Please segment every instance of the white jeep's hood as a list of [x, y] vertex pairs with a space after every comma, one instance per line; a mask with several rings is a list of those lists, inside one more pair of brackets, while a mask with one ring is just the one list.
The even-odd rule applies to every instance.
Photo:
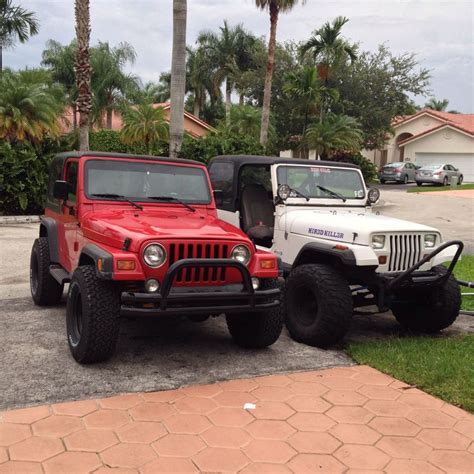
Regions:
[[370, 235], [374, 233], [433, 232], [440, 234], [437, 229], [427, 226], [407, 221], [375, 214], [370, 211], [362, 210], [343, 210], [339, 209], [326, 210], [299, 209], [289, 211], [281, 216], [279, 222], [280, 228], [286, 228], [290, 233], [332, 240], [365, 245], [369, 244]]

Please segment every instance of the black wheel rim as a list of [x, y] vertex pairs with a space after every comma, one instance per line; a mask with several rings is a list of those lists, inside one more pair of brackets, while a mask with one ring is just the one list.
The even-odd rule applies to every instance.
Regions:
[[72, 316], [70, 332], [70, 337], [72, 345], [77, 345], [80, 340], [83, 327], [83, 315], [82, 300], [80, 291], [76, 286], [72, 292], [71, 296], [72, 300]]
[[295, 288], [294, 289], [290, 307], [293, 308], [293, 313], [300, 324], [307, 327], [313, 324], [317, 318], [318, 309], [318, 305], [316, 297], [312, 288], [302, 285]]
[[31, 260], [30, 273], [30, 284], [32, 293], [35, 294], [37, 293], [39, 281], [38, 283], [38, 267], [39, 269], [38, 259], [37, 255], [33, 255], [33, 256]]

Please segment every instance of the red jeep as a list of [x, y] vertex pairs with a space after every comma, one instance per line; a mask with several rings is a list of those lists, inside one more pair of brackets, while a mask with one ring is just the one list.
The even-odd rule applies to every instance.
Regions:
[[94, 152], [71, 152], [57, 155], [51, 165], [45, 215], [41, 219], [39, 238], [35, 240], [31, 253], [30, 276], [32, 298], [37, 305], [56, 304], [62, 296], [64, 284], [70, 282], [67, 305], [67, 338], [73, 356], [79, 363], [91, 363], [106, 360], [114, 353], [119, 333], [120, 316], [154, 316], [168, 314], [185, 315], [195, 321], [205, 320], [211, 315], [225, 314], [230, 333], [239, 346], [261, 348], [273, 344], [279, 337], [282, 327], [279, 299], [277, 259], [273, 254], [258, 250], [242, 231], [217, 218], [216, 205], [206, 168], [202, 163], [185, 160]]

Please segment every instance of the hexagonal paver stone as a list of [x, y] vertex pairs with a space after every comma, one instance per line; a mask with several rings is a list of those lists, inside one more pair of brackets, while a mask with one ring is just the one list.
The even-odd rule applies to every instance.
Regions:
[[[241, 427], [248, 425], [249, 423], [253, 421], [253, 417], [245, 410], [240, 408], [224, 407], [220, 407], [208, 415], [208, 417], [212, 423], [218, 426]], [[253, 410], [254, 413], [257, 410]]]
[[80, 418], [72, 416], [60, 415], [53, 415], [36, 422], [32, 425], [32, 430], [35, 435], [46, 436], [63, 437], [69, 434], [84, 428], [84, 427]]
[[362, 406], [368, 399], [363, 395], [357, 392], [349, 390], [331, 390], [322, 396], [333, 405], [338, 405], [347, 406], [345, 405], [354, 406]]
[[324, 414], [308, 413], [297, 413], [288, 419], [288, 423], [298, 430], [303, 431], [326, 431], [337, 423], [335, 421]]
[[15, 461], [8, 461], [0, 465], [0, 474], [44, 474], [43, 470], [40, 463], [33, 462]]
[[420, 427], [410, 421], [403, 418], [393, 417], [376, 417], [369, 422], [369, 426], [370, 426], [380, 433], [384, 435], [411, 436], [415, 436], [421, 429]]
[[340, 423], [345, 423], [366, 424], [375, 416], [370, 412], [364, 408], [355, 406], [354, 407], [342, 406], [336, 406], [327, 411], [325, 414]]
[[52, 405], [53, 412], [58, 415], [66, 415], [82, 417], [97, 410], [99, 406], [95, 400], [85, 400], [83, 401], [79, 401], [63, 403]]
[[413, 407], [422, 408], [428, 408], [437, 409], [441, 408], [444, 402], [420, 390], [416, 389], [411, 389], [405, 391], [397, 400]]
[[211, 426], [211, 424], [207, 418], [201, 415], [196, 415], [192, 414], [184, 415], [180, 414], [178, 415], [174, 415], [164, 421], [164, 424], [170, 433], [185, 434], [199, 434], [203, 432]]
[[87, 428], [104, 429], [108, 429], [113, 430], [118, 428], [126, 424], [130, 421], [129, 417], [126, 411], [120, 410], [116, 410], [102, 409], [88, 415], [83, 419], [85, 424]]
[[183, 391], [180, 389], [175, 390], [170, 390], [158, 392], [154, 392], [142, 393], [141, 396], [142, 399], [149, 402], [155, 402], [170, 403], [175, 401], [185, 396]]
[[213, 400], [209, 398], [186, 396], [176, 401], [174, 406], [179, 413], [186, 414], [199, 414], [203, 415], [207, 414], [211, 412], [218, 407], [217, 403]]
[[152, 446], [159, 456], [182, 457], [189, 458], [206, 447], [206, 446], [199, 436], [195, 435], [173, 434], [168, 434], [154, 443]]
[[454, 430], [464, 435], [474, 441], [474, 417], [470, 417], [470, 418], [465, 420], [461, 420], [456, 423], [454, 427]]
[[325, 472], [333, 474], [345, 472], [347, 467], [330, 455], [310, 454], [298, 454], [287, 464], [294, 473], [308, 473]]
[[148, 444], [154, 442], [163, 436], [168, 433], [161, 422], [131, 422], [116, 430], [117, 437], [123, 442], [138, 443], [144, 443]]
[[176, 412], [172, 406], [166, 403], [161, 403], [143, 402], [130, 409], [129, 412], [132, 418], [137, 421], [162, 421], [176, 413]]
[[452, 430], [444, 429], [424, 429], [418, 434], [417, 438], [435, 449], [442, 449], [465, 450], [472, 441], [463, 435]]
[[329, 391], [329, 388], [319, 383], [315, 382], [303, 382], [293, 381], [288, 387], [294, 394], [301, 395], [309, 395], [318, 397]]
[[117, 437], [113, 431], [108, 430], [90, 429], [86, 429], [74, 433], [66, 437], [64, 441], [68, 450], [73, 451], [100, 452], [112, 446], [119, 442]]
[[381, 400], [370, 400], [363, 406], [368, 410], [376, 415], [380, 416], [401, 417], [405, 417], [409, 413], [412, 408], [410, 406], [403, 403], [399, 401]]
[[418, 459], [426, 459], [432, 450], [432, 448], [415, 438], [411, 437], [393, 436], [394, 437], [386, 436], [381, 439], [376, 445], [376, 447], [383, 451], [393, 458]]
[[232, 472], [238, 471], [245, 467], [249, 462], [248, 458], [239, 450], [235, 449], [224, 448], [208, 447], [193, 457], [193, 461], [198, 467], [200, 471], [211, 472], [234, 471]]
[[141, 397], [135, 394], [130, 394], [126, 395], [121, 395], [100, 400], [99, 403], [102, 408], [115, 409], [123, 409], [127, 410], [137, 405], [142, 402]]
[[414, 409], [408, 413], [407, 418], [415, 423], [420, 426], [427, 428], [449, 428], [453, 427], [457, 420], [443, 413], [438, 410], [430, 409]]
[[371, 445], [375, 443], [382, 435], [373, 429], [365, 425], [347, 424], [338, 424], [330, 429], [331, 434], [344, 443], [351, 444], [364, 444]]
[[213, 426], [200, 435], [201, 437], [208, 446], [230, 448], [239, 448], [247, 444], [250, 439], [250, 435], [241, 428]]
[[288, 443], [297, 451], [300, 453], [327, 454], [333, 453], [342, 443], [329, 434], [318, 432], [297, 432], [288, 439]]
[[39, 406], [37, 407], [33, 407], [3, 412], [2, 417], [3, 422], [27, 424], [35, 423], [34, 422], [47, 417], [52, 414], [49, 406]]
[[258, 400], [267, 401], [280, 401], [282, 402], [288, 400], [292, 395], [293, 397], [293, 392], [289, 388], [281, 387], [274, 387], [264, 386], [256, 389], [252, 391], [252, 395], [254, 395]]
[[7, 446], [12, 445], [27, 438], [31, 436], [31, 432], [29, 426], [17, 424], [9, 423], [0, 423], [0, 446]]
[[206, 385], [198, 386], [193, 386], [187, 387], [182, 390], [185, 396], [192, 397], [213, 397], [217, 395], [223, 391], [219, 384], [215, 384]]
[[241, 470], [239, 474], [252, 474], [269, 473], [273, 474], [284, 473], [291, 473], [290, 469], [286, 467], [286, 466], [282, 464], [264, 463], [251, 463], [246, 467], [242, 470]]
[[109, 448], [100, 454], [104, 463], [112, 467], [135, 468], [140, 467], [155, 459], [157, 456], [153, 449], [148, 445], [132, 443], [122, 443]]
[[384, 468], [384, 472], [388, 473], [409, 474], [441, 474], [444, 472], [432, 465], [425, 461], [418, 460], [394, 459]]
[[370, 399], [391, 400], [395, 400], [400, 397], [401, 393], [397, 390], [390, 387], [375, 385], [365, 385], [357, 391], [362, 394], [366, 397]]
[[7, 450], [4, 448], [0, 448], [0, 464], [5, 462], [8, 461], [8, 457]]
[[266, 401], [260, 401], [257, 405], [255, 410], [252, 410], [252, 414], [255, 418], [259, 419], [276, 420], [286, 420], [296, 412], [286, 404], [282, 402]]
[[212, 398], [219, 406], [230, 407], [241, 408], [247, 403], [256, 403], [257, 399], [251, 394], [246, 392], [230, 391], [224, 391]]
[[336, 377], [325, 377], [320, 379], [320, 383], [326, 386], [330, 389], [335, 390], [356, 390], [362, 386], [364, 382], [359, 382], [350, 378]]
[[252, 440], [248, 445], [243, 448], [244, 453], [254, 462], [281, 463], [287, 463], [297, 452], [285, 442], [274, 440]]
[[358, 373], [352, 378], [354, 381], [361, 382], [365, 385], [376, 385], [387, 386], [391, 384], [394, 380], [393, 378], [380, 372], [376, 372], [372, 373]]
[[284, 440], [297, 431], [292, 426], [285, 421], [277, 420], [256, 420], [246, 427], [246, 431], [256, 439]]
[[165, 457], [161, 457], [147, 464], [141, 468], [140, 472], [143, 474], [170, 473], [193, 473], [198, 472], [198, 470], [194, 463], [189, 459], [183, 458]]
[[97, 454], [80, 452], [65, 452], [54, 457], [44, 462], [43, 467], [46, 474], [61, 474], [74, 472], [76, 474], [89, 473], [99, 468], [102, 464]]
[[23, 441], [15, 445], [10, 447], [10, 460], [23, 461], [42, 462], [64, 451], [63, 445], [59, 439], [43, 437], [38, 437], [34, 436]]
[[253, 390], [258, 387], [257, 382], [253, 379], [236, 379], [238, 380], [233, 380], [219, 383], [219, 387], [224, 391], [237, 392], [249, 392]]
[[283, 387], [287, 386], [291, 383], [291, 379], [285, 375], [271, 375], [267, 376], [262, 376], [255, 379], [258, 385], [262, 387], [266, 386], [271, 387]]
[[381, 451], [373, 446], [361, 445], [352, 445], [348, 444], [341, 447], [333, 454], [340, 461], [350, 468], [363, 469], [381, 469], [389, 462], [391, 458]]
[[466, 451], [438, 450], [434, 450], [428, 458], [428, 461], [437, 467], [447, 472], [451, 472], [472, 473], [474, 465], [474, 455]]
[[320, 397], [299, 395], [294, 397], [287, 401], [288, 405], [298, 412], [307, 412], [322, 413], [326, 411], [332, 406]]

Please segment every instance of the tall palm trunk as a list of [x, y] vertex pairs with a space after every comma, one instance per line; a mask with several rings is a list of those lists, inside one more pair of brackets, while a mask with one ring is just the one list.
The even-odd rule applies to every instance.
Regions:
[[169, 154], [170, 158], [176, 158], [181, 149], [184, 131], [184, 104], [186, 73], [186, 30], [187, 0], [173, 0], [173, 37], [172, 60], [171, 76], [170, 99], [171, 105], [170, 128], [170, 135]]
[[269, 7], [270, 13], [270, 35], [268, 49], [268, 56], [264, 88], [264, 92], [260, 138], [260, 143], [265, 146], [268, 140], [268, 135], [270, 112], [271, 93], [275, 51], [276, 41], [276, 34], [279, 10], [279, 7], [272, 2]]
[[231, 100], [232, 88], [231, 83], [227, 77], [226, 82], [226, 91], [225, 110], [226, 126], [230, 126], [231, 121], [230, 117], [231, 111], [231, 105], [232, 107]]
[[79, 120], [79, 149], [85, 151], [89, 150], [89, 131], [90, 113], [92, 109], [91, 77], [90, 54], [89, 48], [90, 34], [90, 7], [89, 0], [75, 0], [75, 9], [77, 48], [75, 64], [76, 79], [78, 91], [78, 95], [76, 104], [80, 115]]
[[112, 129], [112, 125], [113, 111], [111, 107], [107, 109], [106, 114], [106, 128], [108, 129]]

